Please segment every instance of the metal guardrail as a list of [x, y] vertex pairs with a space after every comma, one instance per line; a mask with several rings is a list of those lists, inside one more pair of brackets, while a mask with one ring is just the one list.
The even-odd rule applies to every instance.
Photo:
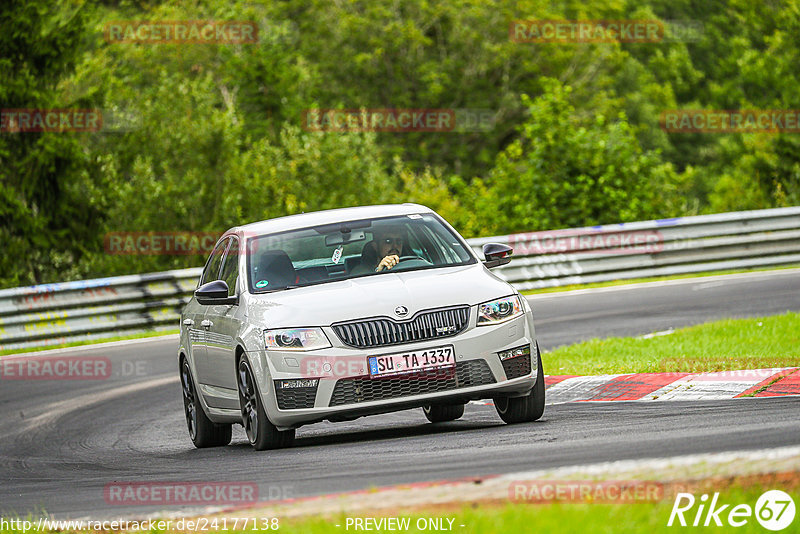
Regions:
[[[521, 290], [624, 279], [734, 269], [786, 265], [800, 262], [800, 207], [729, 213], [470, 239], [469, 244], [482, 257], [481, 245], [491, 242], [507, 243], [515, 249], [514, 261], [493, 271]], [[193, 268], [148, 274], [125, 276], [0, 290], [0, 350], [29, 348], [150, 331], [177, 329], [180, 310], [190, 298], [202, 268]]]
[[785, 265], [800, 263], [800, 207], [727, 213], [650, 221], [472, 239], [469, 244], [478, 252], [484, 243], [495, 242], [506, 243], [513, 247], [515, 260], [505, 267], [494, 271], [521, 290], [635, 278], [672, 275], [712, 271]]
[[122, 335], [152, 331], [177, 329], [180, 311], [190, 298], [203, 268], [193, 268], [140, 275], [135, 275], [51, 284], [0, 290], [0, 350], [17, 349], [53, 345], [88, 339], [99, 339]]

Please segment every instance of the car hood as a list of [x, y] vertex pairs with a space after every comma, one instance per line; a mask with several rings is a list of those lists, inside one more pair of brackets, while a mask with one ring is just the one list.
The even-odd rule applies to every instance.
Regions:
[[377, 316], [397, 317], [394, 312], [396, 307], [405, 306], [409, 311], [407, 318], [424, 309], [458, 305], [473, 305], [514, 293], [514, 289], [507, 283], [486, 270], [482, 264], [464, 266], [384, 274], [334, 282], [264, 294], [249, 295], [247, 309], [248, 321], [263, 328], [326, 326], [338, 322]]

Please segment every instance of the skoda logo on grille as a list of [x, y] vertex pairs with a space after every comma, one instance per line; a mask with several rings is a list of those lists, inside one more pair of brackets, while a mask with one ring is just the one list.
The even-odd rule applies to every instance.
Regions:
[[395, 314], [399, 317], [404, 317], [408, 315], [409, 311], [405, 306], [399, 306], [394, 309]]

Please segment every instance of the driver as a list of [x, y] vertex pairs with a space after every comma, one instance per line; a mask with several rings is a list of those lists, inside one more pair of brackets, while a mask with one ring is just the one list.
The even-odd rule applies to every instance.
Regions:
[[359, 275], [390, 270], [398, 264], [403, 252], [405, 238], [405, 234], [402, 229], [394, 227], [388, 227], [375, 228], [373, 235], [373, 240], [364, 247], [359, 265], [352, 272]]
[[402, 232], [396, 229], [391, 228], [387, 228], [375, 233], [374, 241], [376, 242], [377, 256], [380, 260], [374, 268], [375, 272], [383, 271], [384, 269], [389, 270], [396, 266], [402, 254], [404, 241]]

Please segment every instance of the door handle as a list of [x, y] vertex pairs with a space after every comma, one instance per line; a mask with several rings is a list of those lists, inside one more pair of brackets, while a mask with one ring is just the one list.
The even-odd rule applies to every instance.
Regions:
[[194, 325], [194, 320], [189, 318], [185, 319], [184, 318], [183, 325], [189, 327], [190, 327]]
[[207, 329], [213, 326], [213, 322], [207, 319], [204, 319], [201, 323], [200, 322], [201, 326]]

